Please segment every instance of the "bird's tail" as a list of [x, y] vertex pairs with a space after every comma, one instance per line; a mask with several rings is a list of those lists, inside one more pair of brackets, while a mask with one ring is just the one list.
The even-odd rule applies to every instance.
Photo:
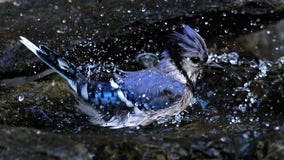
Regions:
[[75, 81], [78, 77], [79, 76], [77, 71], [75, 67], [72, 64], [62, 57], [53, 52], [48, 48], [44, 46], [41, 45], [38, 47], [30, 41], [24, 37], [20, 36], [20, 42], [23, 44], [30, 50], [41, 60], [45, 63], [52, 69], [65, 79], [70, 83]]

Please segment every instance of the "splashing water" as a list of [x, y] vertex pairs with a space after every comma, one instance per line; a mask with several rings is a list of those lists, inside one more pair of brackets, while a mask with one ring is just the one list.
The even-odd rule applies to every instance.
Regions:
[[[198, 88], [196, 95], [199, 99], [193, 99], [190, 105], [191, 107], [196, 108], [196, 103], [198, 107], [205, 106], [202, 111], [194, 112], [189, 112], [192, 114], [199, 114], [203, 112], [207, 112], [206, 109], [210, 109], [210, 107], [217, 108], [218, 111], [225, 112], [227, 121], [230, 125], [237, 124], [241, 124], [249, 122], [254, 123], [260, 123], [267, 127], [271, 126], [271, 122], [262, 123], [261, 121], [265, 116], [269, 116], [281, 105], [283, 94], [281, 89], [283, 84], [283, 71], [284, 57], [280, 57], [277, 61], [273, 62], [265, 60], [254, 60], [256, 59], [249, 60], [243, 57], [241, 59], [237, 52], [232, 52], [230, 53], [226, 53], [219, 55], [212, 55], [209, 57], [209, 61], [214, 62], [224, 67], [224, 71], [218, 72], [211, 69], [205, 72], [201, 81], [202, 81]], [[218, 113], [216, 114], [207, 114], [206, 116], [208, 120], [216, 116], [218, 117]], [[186, 115], [184, 119], [191, 115]], [[204, 103], [199, 103], [203, 101]]]

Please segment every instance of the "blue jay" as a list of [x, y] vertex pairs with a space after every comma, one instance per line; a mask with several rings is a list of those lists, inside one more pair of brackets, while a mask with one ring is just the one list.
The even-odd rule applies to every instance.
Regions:
[[90, 78], [92, 74], [99, 73], [94, 71], [99, 67], [95, 64], [90, 64], [86, 66], [88, 72], [84, 72], [64, 58], [53, 52], [46, 47], [41, 45], [38, 47], [24, 37], [20, 36], [20, 42], [26, 46], [30, 50], [40, 59], [67, 81], [71, 87], [79, 101], [78, 107], [86, 114], [90, 117], [90, 120], [93, 124], [115, 128], [144, 126], [148, 125], [157, 120], [168, 120], [173, 116], [177, 115], [182, 111], [188, 107], [189, 103], [193, 97], [193, 88], [199, 75], [202, 70], [202, 66], [207, 63], [208, 57], [208, 50], [204, 41], [200, 35], [193, 29], [186, 25], [182, 25], [182, 32], [173, 31], [169, 39], [169, 44], [166, 50], [162, 52], [162, 58], [156, 66], [137, 71], [125, 71], [115, 68], [110, 73], [109, 80], [103, 82]]

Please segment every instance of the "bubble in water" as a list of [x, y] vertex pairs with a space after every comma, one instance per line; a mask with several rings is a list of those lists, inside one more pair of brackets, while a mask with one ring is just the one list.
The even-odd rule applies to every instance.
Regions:
[[24, 101], [24, 97], [25, 98], [23, 95], [19, 95], [18, 100], [20, 102]]
[[238, 53], [234, 52], [232, 52], [228, 54], [228, 56], [230, 64], [235, 65], [237, 65], [239, 57]]
[[141, 53], [136, 56], [136, 61], [142, 64], [145, 68], [149, 68], [155, 66], [157, 62], [158, 58], [156, 54], [149, 52], [143, 52], [145, 53]]
[[244, 113], [245, 111], [246, 113], [246, 108], [247, 108], [246, 104], [240, 104], [238, 107], [239, 110]]
[[238, 117], [232, 117], [231, 122], [231, 124], [235, 123], [233, 124], [240, 123], [241, 123], [241, 119]]
[[280, 57], [279, 60], [281, 64], [284, 64], [284, 56], [282, 57]]
[[141, 11], [141, 12], [145, 12], [146, 10], [146, 8], [142, 8]]

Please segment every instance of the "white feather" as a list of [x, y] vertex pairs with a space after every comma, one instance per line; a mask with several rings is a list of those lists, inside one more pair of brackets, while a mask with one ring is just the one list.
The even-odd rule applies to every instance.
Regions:
[[60, 58], [57, 59], [59, 67], [64, 70], [67, 70], [68, 66], [69, 67], [68, 63], [64, 60]]
[[119, 89], [117, 95], [118, 93], [118, 96], [122, 102], [123, 101], [127, 106], [128, 107], [133, 107], [134, 106], [132, 102], [130, 101], [125, 97], [123, 92]]
[[113, 79], [110, 79], [110, 83], [112, 87], [116, 89], [120, 87], [119, 86]]
[[73, 90], [74, 90], [75, 93], [79, 93], [77, 91], [77, 84], [74, 80], [68, 79], [68, 82]]
[[136, 115], [143, 114], [143, 110], [142, 112], [136, 105], [134, 108], [134, 112]]
[[80, 93], [81, 91], [81, 96], [86, 100], [88, 100], [88, 96], [87, 83], [85, 83], [81, 89]]
[[23, 44], [30, 50], [34, 53], [37, 54], [37, 51], [41, 50], [34, 44], [30, 41], [24, 37], [20, 36], [20, 42]]

